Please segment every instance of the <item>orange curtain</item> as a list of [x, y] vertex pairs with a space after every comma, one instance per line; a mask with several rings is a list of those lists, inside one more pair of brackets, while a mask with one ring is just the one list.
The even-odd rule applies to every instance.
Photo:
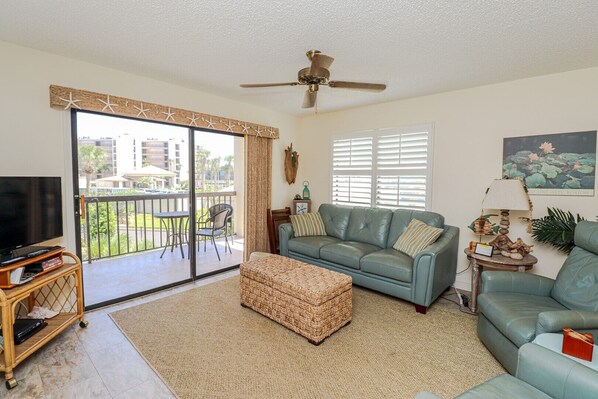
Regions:
[[266, 138], [249, 135], [245, 136], [246, 144], [246, 172], [245, 241], [245, 251], [244, 256], [246, 261], [250, 254], [257, 251], [265, 252], [269, 252], [269, 241], [267, 227], [267, 211], [271, 206], [272, 176], [272, 144], [273, 140]]

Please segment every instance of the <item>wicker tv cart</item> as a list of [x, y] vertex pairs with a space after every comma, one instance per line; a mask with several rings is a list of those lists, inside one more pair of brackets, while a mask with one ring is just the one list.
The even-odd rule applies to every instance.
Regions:
[[[64, 251], [64, 247], [50, 251], [43, 255], [21, 261], [0, 270], [0, 306], [2, 325], [2, 333], [4, 340], [4, 352], [0, 354], [0, 372], [4, 372], [6, 388], [11, 389], [18, 385], [13, 373], [14, 368], [24, 360], [78, 320], [81, 328], [86, 327], [88, 323], [83, 317], [82, 278], [82, 267], [79, 258], [74, 254]], [[46, 320], [47, 326], [19, 345], [14, 344], [13, 330], [12, 326], [16, 317], [30, 311], [34, 305], [45, 307], [60, 312], [54, 317]], [[62, 260], [60, 264], [39, 274], [32, 280], [21, 285], [10, 284], [9, 278], [10, 272], [31, 263], [58, 257]], [[70, 258], [69, 262], [63, 258]]]
[[243, 263], [240, 267], [240, 289], [241, 305], [252, 309], [307, 338], [310, 343], [318, 345], [333, 333], [352, 321], [352, 280], [350, 276], [335, 272], [285, 257], [273, 255]]

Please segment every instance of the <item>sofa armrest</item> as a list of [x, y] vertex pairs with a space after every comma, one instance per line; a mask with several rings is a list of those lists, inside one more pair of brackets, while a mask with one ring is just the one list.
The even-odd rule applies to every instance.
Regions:
[[280, 255], [288, 257], [288, 241], [294, 237], [294, 232], [291, 223], [284, 223], [279, 225], [279, 241]]
[[546, 277], [531, 274], [506, 271], [485, 271], [481, 274], [482, 278], [482, 293], [497, 292], [506, 292], [526, 294], [540, 296], [549, 296], [555, 281]]
[[412, 294], [412, 301], [413, 303], [427, 307], [455, 281], [456, 275], [459, 231], [457, 227], [445, 225], [445, 230], [442, 235], [438, 240], [416, 256], [413, 263]]
[[598, 372], [560, 354], [532, 343], [526, 343], [518, 350], [518, 363], [516, 377], [538, 389], [553, 398], [565, 398], [588, 399], [598, 397]]
[[567, 327], [578, 330], [598, 329], [598, 312], [588, 311], [564, 310], [559, 311], [546, 311], [539, 314], [536, 326], [536, 335], [544, 333], [551, 333], [562, 332], [563, 328]]

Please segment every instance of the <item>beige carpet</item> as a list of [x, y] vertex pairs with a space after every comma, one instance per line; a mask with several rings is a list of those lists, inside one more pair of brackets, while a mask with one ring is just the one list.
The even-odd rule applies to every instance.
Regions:
[[416, 314], [412, 304], [364, 289], [353, 287], [353, 321], [316, 347], [299, 335], [239, 304], [239, 278], [235, 277], [110, 314], [130, 340], [176, 394], [183, 398], [411, 398], [421, 390], [429, 390], [447, 399], [504, 371], [479, 341], [475, 332], [476, 318], [439, 305], [432, 306], [427, 315]]

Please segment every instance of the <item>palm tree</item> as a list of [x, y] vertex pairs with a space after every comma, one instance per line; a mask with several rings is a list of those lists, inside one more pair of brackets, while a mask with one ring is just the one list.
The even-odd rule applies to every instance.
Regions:
[[106, 168], [105, 161], [105, 152], [103, 148], [91, 145], [81, 145], [79, 148], [79, 160], [83, 163], [82, 170], [86, 176], [86, 193], [89, 193], [91, 185], [91, 178], [92, 174], [98, 173]]
[[232, 155], [228, 155], [224, 157], [225, 164], [224, 169], [225, 167], [226, 183], [226, 187], [230, 186], [230, 184], [232, 177], [233, 168], [234, 156]]
[[[199, 178], [199, 185], [198, 189], [203, 191], [205, 188], [205, 184], [208, 160], [210, 155], [210, 151], [200, 146], [197, 146], [195, 154], [196, 160], [196, 174]], [[198, 180], [196, 177], [196, 181]]]
[[214, 182], [215, 186], [215, 190], [218, 191], [218, 187], [219, 177], [221, 158], [220, 157], [216, 157], [209, 160], [210, 170], [212, 179]]

